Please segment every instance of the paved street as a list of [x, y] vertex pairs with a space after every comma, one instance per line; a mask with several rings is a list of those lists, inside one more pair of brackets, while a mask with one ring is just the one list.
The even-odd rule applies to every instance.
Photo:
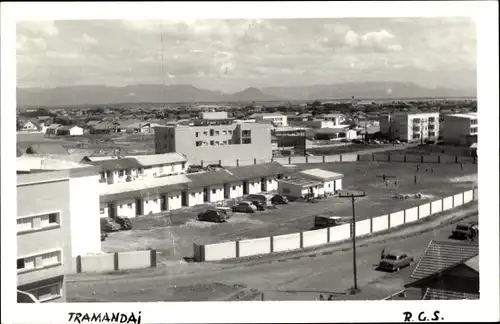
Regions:
[[[264, 292], [265, 300], [311, 300], [320, 293], [337, 293], [338, 299], [353, 298], [342, 295], [352, 286], [353, 279], [352, 270], [352, 251], [348, 250], [344, 251], [340, 249], [330, 255], [303, 256], [292, 256], [283, 259], [240, 264], [186, 264], [168, 269], [156, 269], [157, 273], [148, 275], [146, 271], [140, 271], [126, 275], [86, 275], [74, 277], [77, 281], [68, 283], [69, 299], [73, 301], [138, 301], [147, 302], [163, 300], [167, 301], [198, 300], [227, 300], [244, 288]], [[381, 250], [395, 248], [409, 252], [417, 261], [431, 239], [447, 240], [454, 225], [449, 225], [412, 237], [396, 239], [383, 243], [364, 244], [357, 249], [358, 269], [358, 285], [364, 292], [356, 298], [365, 299], [381, 299], [401, 289], [408, 280], [412, 269], [408, 268], [396, 273], [387, 273], [375, 270], [375, 266], [379, 260]], [[466, 211], [471, 211], [471, 207], [456, 213], [464, 215]], [[477, 213], [470, 219], [477, 220]]]

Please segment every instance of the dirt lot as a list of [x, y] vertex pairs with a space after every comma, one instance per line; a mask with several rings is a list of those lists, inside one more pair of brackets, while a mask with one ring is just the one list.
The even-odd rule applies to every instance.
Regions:
[[[353, 214], [349, 200], [338, 198], [328, 198], [315, 203], [297, 202], [279, 206], [278, 210], [268, 210], [250, 214], [238, 213], [226, 223], [219, 224], [196, 221], [196, 214], [204, 207], [176, 211], [160, 216], [146, 216], [133, 219], [134, 230], [112, 233], [103, 244], [103, 251], [112, 252], [139, 249], [154, 248], [160, 252], [159, 261], [174, 260], [192, 257], [192, 243], [208, 244], [229, 240], [255, 238], [311, 230], [315, 215], [325, 214], [341, 216], [349, 216]], [[296, 168], [307, 169], [317, 167], [341, 173], [345, 176], [343, 183], [344, 189], [352, 189], [365, 190], [367, 197], [358, 199], [356, 206], [356, 215], [359, 220], [381, 215], [422, 204], [437, 197], [444, 197], [472, 188], [477, 179], [477, 165], [465, 165], [463, 171], [459, 165], [421, 164], [417, 174], [418, 184], [414, 185], [414, 176], [416, 172], [416, 164], [364, 162], [335, 164], [337, 163], [300, 165]], [[412, 199], [404, 200], [391, 198], [395, 194], [415, 194], [422, 193], [422, 199]], [[393, 182], [394, 178], [390, 178], [388, 188], [378, 175], [384, 174], [397, 177], [397, 186]], [[434, 172], [429, 171], [434, 167]]]
[[41, 134], [17, 134], [17, 147], [24, 151], [32, 144], [44, 144], [51, 143], [60, 144], [68, 150], [75, 149], [79, 149], [93, 151], [110, 151], [117, 149], [124, 153], [131, 154], [139, 154], [154, 153], [154, 134], [124, 134], [100, 135], [83, 134], [85, 135], [72, 137], [66, 136], [48, 137]]

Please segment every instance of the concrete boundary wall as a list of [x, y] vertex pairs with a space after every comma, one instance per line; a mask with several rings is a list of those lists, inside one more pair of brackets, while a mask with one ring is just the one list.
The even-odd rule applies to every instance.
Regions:
[[351, 237], [351, 225], [349, 224], [346, 224], [338, 226], [329, 228], [330, 236], [329, 234], [330, 242], [336, 242], [341, 241], [347, 239]]
[[376, 232], [386, 230], [389, 228], [389, 215], [385, 215], [381, 216], [372, 218], [372, 232]]
[[450, 196], [442, 199], [443, 203], [442, 207], [442, 211], [445, 211], [450, 209], [453, 208], [453, 196]]
[[213, 244], [205, 245], [204, 248], [204, 261], [213, 261], [226, 259], [237, 258], [236, 244], [235, 240], [228, 242]]
[[141, 251], [132, 251], [111, 253], [107, 253], [92, 255], [78, 256], [73, 259], [73, 268], [76, 273], [94, 273], [124, 270], [149, 268], [156, 267], [157, 263], [157, 259], [156, 250], [145, 250]]
[[440, 163], [440, 156], [432, 155], [426, 155], [422, 157], [424, 158], [423, 159], [424, 163]]
[[364, 220], [356, 222], [356, 236], [360, 236], [368, 234], [372, 233], [371, 232], [371, 219], [367, 219], [365, 220]]
[[464, 194], [462, 192], [461, 194], [457, 194], [453, 196], [453, 207], [457, 207], [462, 205], [463, 203], [463, 198]]
[[273, 237], [273, 252], [279, 252], [291, 250], [300, 249], [301, 247], [301, 233], [291, 233], [293, 234], [288, 234], [276, 236]]
[[432, 210], [431, 212], [431, 207], [430, 203], [425, 203], [427, 204], [423, 204], [418, 207], [419, 209], [419, 219], [427, 217], [435, 213]]
[[406, 158], [405, 155], [402, 155], [397, 154], [393, 155], [390, 155], [389, 161], [392, 162], [406, 162]]
[[[351, 223], [323, 229], [254, 239], [205, 245], [193, 244], [195, 261], [212, 261], [249, 256], [296, 250], [345, 240], [351, 238]], [[356, 235], [360, 236], [385, 230], [417, 221], [423, 218], [454, 208], [453, 201], [456, 207], [471, 201], [474, 194], [473, 190], [468, 191], [404, 210], [385, 215], [374, 217], [356, 222]], [[110, 254], [100, 258], [90, 259], [83, 264], [90, 270], [102, 263], [104, 268], [116, 268], [116, 263], [111, 262]], [[140, 265], [144, 266], [146, 262], [145, 256], [141, 255]]]
[[464, 204], [468, 203], [472, 201], [474, 197], [473, 196], [473, 190], [470, 190], [463, 193], [463, 202]]
[[329, 229], [325, 228], [324, 229], [314, 230], [310, 231], [302, 232], [302, 247], [304, 248], [312, 246], [321, 245], [328, 243], [328, 230]]
[[391, 229], [393, 227], [394, 227], [402, 225], [405, 223], [404, 220], [404, 211], [400, 211], [398, 212], [397, 212], [389, 214], [389, 219]]
[[405, 223], [408, 223], [416, 221], [419, 219], [419, 209], [418, 207], [414, 207], [405, 210]]
[[238, 250], [237, 248], [238, 253], [237, 257], [243, 257], [264, 254], [268, 254], [272, 252], [271, 247], [271, 237], [266, 237], [262, 238], [253, 239], [238, 241]]
[[442, 205], [442, 199], [441, 199], [439, 200], [438, 200], [431, 202], [431, 212], [432, 214], [439, 213], [443, 210]]

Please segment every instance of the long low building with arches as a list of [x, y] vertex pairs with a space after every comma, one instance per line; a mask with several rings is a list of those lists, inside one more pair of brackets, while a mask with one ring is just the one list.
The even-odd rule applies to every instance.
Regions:
[[222, 170], [169, 176], [137, 181], [113, 184], [101, 187], [100, 198], [100, 211], [101, 217], [131, 217], [159, 213], [163, 211], [172, 210], [210, 203], [215, 203], [230, 199], [236, 199], [246, 195], [267, 192], [274, 192], [278, 190], [278, 181], [293, 170], [276, 163], [265, 163], [224, 169]]

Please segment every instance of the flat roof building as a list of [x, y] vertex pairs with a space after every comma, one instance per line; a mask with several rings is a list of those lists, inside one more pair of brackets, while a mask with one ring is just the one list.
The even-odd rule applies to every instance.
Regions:
[[56, 301], [65, 301], [65, 275], [76, 271], [73, 267], [73, 258], [79, 255], [101, 252], [99, 213], [98, 174], [95, 167], [84, 167], [53, 171], [38, 170], [34, 173], [17, 175], [17, 282], [18, 290], [32, 294], [41, 302]]
[[464, 145], [469, 146], [477, 142], [478, 128], [478, 122], [477, 113], [470, 112], [472, 113], [460, 114], [451, 114], [443, 116], [442, 137], [445, 144], [456, 145]]
[[190, 164], [203, 164], [217, 163], [221, 161], [223, 165], [236, 165], [236, 161], [270, 160], [272, 156], [271, 133], [270, 131], [271, 125], [267, 124], [254, 123], [234, 123], [230, 120], [193, 120], [189, 126], [184, 125], [155, 127], [155, 153], [158, 154], [176, 152], [185, 155]]
[[390, 139], [398, 139], [407, 142], [422, 142], [427, 139], [432, 140], [437, 140], [439, 137], [440, 124], [439, 123], [439, 113], [437, 112], [424, 113], [402, 112], [388, 115], [384, 115], [379, 118], [380, 132], [385, 135]]

